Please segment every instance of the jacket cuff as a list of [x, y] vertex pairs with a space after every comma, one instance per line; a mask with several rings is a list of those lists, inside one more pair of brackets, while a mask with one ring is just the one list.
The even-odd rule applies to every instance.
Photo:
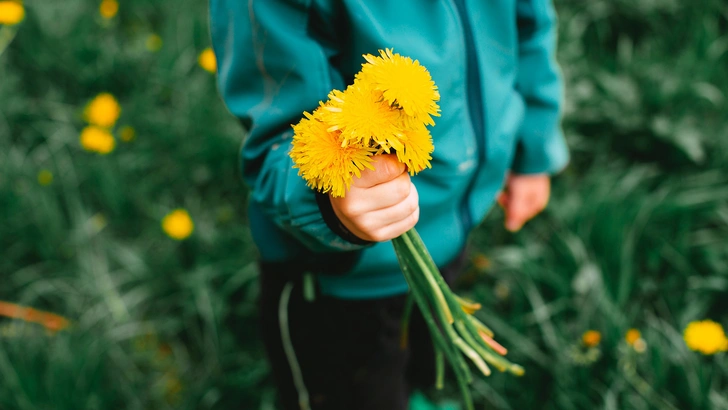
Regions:
[[370, 245], [375, 242], [365, 240], [360, 238], [354, 234], [339, 220], [334, 211], [328, 194], [326, 194], [316, 191], [315, 193], [316, 197], [316, 201], [324, 221], [328, 228], [341, 238], [355, 245]]

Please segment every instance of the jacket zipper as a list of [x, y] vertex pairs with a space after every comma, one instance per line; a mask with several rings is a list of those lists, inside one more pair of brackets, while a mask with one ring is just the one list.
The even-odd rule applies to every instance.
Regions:
[[466, 82], [468, 110], [475, 137], [478, 154], [476, 171], [467, 188], [466, 193], [461, 204], [461, 212], [466, 235], [473, 224], [473, 219], [469, 207], [469, 199], [475, 184], [480, 167], [485, 158], [483, 104], [480, 71], [473, 34], [472, 28], [468, 17], [467, 8], [465, 0], [454, 0], [454, 5], [459, 17], [462, 26], [466, 48]]

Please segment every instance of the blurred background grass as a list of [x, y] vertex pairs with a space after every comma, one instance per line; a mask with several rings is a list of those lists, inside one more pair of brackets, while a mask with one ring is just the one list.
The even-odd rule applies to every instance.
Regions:
[[[214, 76], [198, 65], [198, 55], [209, 46], [206, 2], [128, 0], [104, 17], [97, 2], [82, 0], [51, 2], [25, 0], [25, 21], [0, 28], [0, 40], [9, 44], [0, 58], [0, 300], [60, 315], [71, 322], [65, 330], [53, 331], [60, 318], [36, 312], [25, 320], [0, 317], [0, 409], [275, 409], [274, 392], [256, 330], [256, 253], [248, 233], [245, 211], [246, 191], [239, 178], [237, 154], [243, 133], [217, 96]], [[574, 161], [554, 182], [552, 202], [546, 212], [515, 235], [503, 230], [501, 212], [495, 208], [471, 239], [472, 264], [459, 283], [459, 292], [485, 303], [481, 315], [528, 373], [521, 379], [497, 374], [473, 384], [481, 409], [728, 409], [728, 361], [725, 353], [707, 356], [687, 349], [681, 333], [689, 322], [709, 318], [728, 325], [728, 5], [722, 0], [556, 1], [561, 26], [559, 55], [568, 88], [564, 125]], [[112, 131], [116, 146], [108, 156], [86, 151], [79, 142], [86, 104], [102, 91], [113, 94], [123, 110]], [[161, 227], [163, 216], [178, 208], [189, 212], [195, 231], [185, 241], [172, 240]], [[639, 343], [624, 340], [629, 328], [639, 329]]]

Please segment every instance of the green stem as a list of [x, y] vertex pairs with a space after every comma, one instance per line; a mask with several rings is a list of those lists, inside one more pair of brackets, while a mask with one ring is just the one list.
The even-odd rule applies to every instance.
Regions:
[[486, 334], [491, 337], [495, 337], [493, 331], [481, 322], [475, 317], [471, 315], [467, 315], [468, 318], [467, 322], [473, 325], [478, 329]]
[[482, 358], [502, 372], [506, 371], [510, 363], [503, 363], [495, 357], [501, 358], [491, 353], [486, 350], [491, 348], [478, 336], [477, 332], [473, 335], [470, 331], [465, 323], [460, 321], [456, 323], [456, 327], [469, 346], [473, 348], [478, 354]]
[[440, 302], [432, 290], [430, 284], [425, 277], [426, 273], [423, 272], [413, 256], [413, 252], [405, 242], [399, 240], [401, 238], [394, 238], [392, 242], [400, 262], [401, 269], [409, 269], [406, 273], [410, 277], [406, 278], [408, 283], [413, 291], [416, 287], [425, 298], [432, 306], [434, 311], [441, 310], [433, 308], [440, 306]]
[[[428, 281], [426, 277], [440, 276], [439, 271], [435, 269], [435, 274], [425, 265], [421, 265], [422, 258], [406, 257], [416, 254], [417, 250], [411, 241], [403, 241], [400, 244], [396, 239], [392, 241], [397, 244], [396, 250], [404, 256], [403, 272], [406, 268], [408, 277], [406, 276], [408, 282], [413, 289], [419, 291], [424, 294], [429, 294], [433, 303], [433, 310], [442, 325], [441, 330], [450, 341], [451, 345], [455, 343], [455, 339], [459, 338], [450, 324], [443, 310], [434, 307], [442, 306], [433, 294], [431, 285], [433, 281]], [[457, 362], [465, 375], [468, 383], [472, 383], [472, 375], [466, 363], [457, 353], [457, 349], [456, 348], [453, 355], [459, 359]], [[413, 267], [408, 263], [409, 259], [415, 261], [415, 267], [419, 270], [415, 271], [409, 271]], [[428, 255], [427, 259], [431, 260]]]
[[401, 321], [400, 350], [405, 350], [408, 344], [409, 336], [409, 324], [414, 302], [414, 298], [411, 292], [407, 295]]
[[467, 318], [470, 320], [461, 323], [466, 328], [460, 332], [467, 331], [474, 337], [477, 342], [474, 346], [480, 348], [479, 352], [486, 361], [501, 371], [508, 371], [517, 376], [522, 376], [524, 373], [524, 369], [519, 365], [513, 363], [503, 357], [483, 340], [478, 333], [480, 321], [468, 314]]
[[490, 368], [486, 364], [477, 352], [473, 349], [465, 342], [461, 338], [457, 338], [455, 341], [456, 346], [468, 357], [485, 376], [490, 376], [491, 372]]
[[[421, 293], [420, 288], [412, 287], [415, 300], [420, 308], [433, 340], [435, 347], [445, 354], [453, 370], [463, 400], [466, 406], [466, 410], [474, 410], [474, 407], [468, 386], [472, 378], [465, 362], [455, 349], [453, 345], [448, 343], [435, 322], [435, 319], [429, 311], [429, 307], [425, 298]], [[411, 283], [412, 278], [409, 272], [409, 267], [405, 265], [403, 271], [407, 280]]]
[[418, 305], [425, 321], [429, 328], [434, 341], [442, 348], [444, 352], [448, 354], [448, 359], [457, 363], [457, 352], [452, 344], [448, 344], [444, 336], [433, 315], [424, 292], [428, 288], [419, 286], [415, 275], [410, 270], [410, 266], [407, 261], [406, 254], [407, 250], [402, 248], [402, 244], [395, 238], [393, 242], [397, 254], [400, 258], [403, 274], [410, 285], [411, 293]]
[[412, 249], [426, 265], [429, 269], [423, 270], [423, 275], [427, 276], [429, 281], [434, 281], [436, 287], [446, 301], [449, 308], [453, 314], [455, 319], [467, 320], [464, 318], [468, 315], [462, 309], [457, 296], [452, 291], [449, 286], [444, 280], [440, 272], [429, 253], [425, 245], [414, 228], [402, 235], [407, 237], [407, 238]]
[[[523, 371], [522, 367], [511, 363], [500, 356], [478, 336], [475, 327], [480, 328], [482, 331], [490, 336], [494, 333], [488, 328], [472, 316], [467, 314], [459, 308], [460, 304], [457, 297], [451, 290], [440, 274], [426, 249], [426, 247], [415, 230], [411, 230], [402, 235], [407, 237], [412, 245], [412, 249], [419, 253], [421, 260], [422, 258], [431, 269], [423, 273], [430, 274], [431, 278], [435, 280], [439, 288], [441, 288], [444, 296], [454, 313], [455, 321], [460, 321], [474, 333], [475, 341], [471, 338], [469, 343], [473, 343], [473, 347], [478, 346], [481, 354], [480, 356], [499, 369], [508, 370], [517, 375], [521, 375]], [[434, 269], [439, 274], [431, 274]]]
[[[426, 286], [422, 286], [421, 281], [415, 279], [419, 276], [410, 271], [411, 267], [409, 260], [412, 256], [413, 250], [406, 245], [400, 236], [392, 240], [397, 255], [401, 265], [403, 274], [409, 284], [416, 302], [420, 308], [424, 319], [429, 329], [435, 346], [441, 350], [445, 355], [455, 374], [457, 383], [467, 410], [474, 410], [474, 408], [468, 385], [472, 379], [470, 372], [467, 365], [459, 354], [451, 339], [446, 340], [440, 328], [435, 321], [424, 293], [429, 288]], [[443, 328], [453, 330], [450, 326], [443, 322]], [[445, 335], [452, 336], [447, 331]], [[437, 312], [442, 313], [437, 309], [433, 309]]]
[[468, 309], [474, 312], [478, 310], [482, 307], [480, 303], [470, 301], [463, 298], [462, 298], [456, 294], [453, 294], [453, 295], [455, 299], [459, 304], [462, 308]]
[[413, 256], [420, 269], [431, 288], [433, 294], [436, 298], [444, 313], [448, 324], [453, 324], [453, 316], [441, 288], [433, 276], [441, 276], [438, 271], [437, 275], [430, 274], [434, 265], [428, 258], [423, 258], [422, 252], [416, 252], [423, 250], [418, 248], [412, 240], [409, 234], [412, 230], [411, 230], [401, 236], [405, 245], [410, 249], [415, 250]]
[[440, 390], [444, 388], [444, 358], [443, 351], [439, 347], [435, 346], [435, 360], [436, 376], [436, 380], [435, 384], [437, 389]]

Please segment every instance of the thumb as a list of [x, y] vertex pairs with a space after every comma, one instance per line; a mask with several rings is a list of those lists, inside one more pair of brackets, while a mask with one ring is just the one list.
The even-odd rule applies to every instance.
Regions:
[[522, 220], [509, 214], [507, 214], [505, 223], [505, 227], [508, 231], [515, 232], [520, 230], [523, 225], [523, 224]]
[[352, 185], [361, 188], [368, 188], [383, 183], [388, 182], [398, 177], [404, 172], [406, 168], [405, 164], [399, 162], [395, 154], [374, 155], [372, 164], [374, 168], [374, 170], [366, 169], [361, 172], [361, 177], [353, 179]]
[[497, 202], [500, 207], [505, 211], [508, 205], [508, 194], [506, 191], [502, 191], [497, 197]]

